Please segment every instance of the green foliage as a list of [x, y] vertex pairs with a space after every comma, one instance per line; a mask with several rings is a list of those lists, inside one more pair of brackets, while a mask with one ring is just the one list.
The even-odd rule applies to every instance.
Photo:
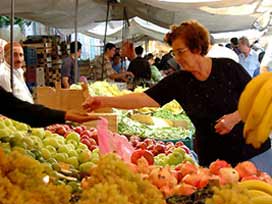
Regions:
[[[31, 23], [31, 21], [26, 20], [22, 18], [15, 17], [14, 20], [14, 25], [18, 25], [22, 30], [23, 26], [24, 25], [25, 25], [29, 26]], [[11, 21], [9, 16], [0, 16], [0, 28], [6, 27], [10, 25]]]

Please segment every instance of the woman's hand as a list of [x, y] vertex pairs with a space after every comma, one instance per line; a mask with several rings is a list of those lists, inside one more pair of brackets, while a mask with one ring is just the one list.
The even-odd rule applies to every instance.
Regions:
[[94, 120], [98, 120], [99, 118], [100, 117], [86, 114], [77, 113], [69, 111], [67, 111], [65, 115], [65, 120], [81, 123]]
[[102, 103], [101, 100], [100, 100], [96, 97], [89, 96], [84, 102], [82, 105], [84, 109], [88, 112], [90, 112], [94, 110], [102, 107]]
[[228, 114], [223, 116], [216, 121], [215, 130], [215, 132], [222, 135], [227, 134], [232, 130], [235, 125], [241, 121], [240, 115], [239, 115], [238, 111], [233, 112], [235, 113]]

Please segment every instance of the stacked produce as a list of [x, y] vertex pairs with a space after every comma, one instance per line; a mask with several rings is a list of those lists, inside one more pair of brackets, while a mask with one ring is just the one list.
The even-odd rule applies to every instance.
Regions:
[[[116, 113], [120, 116], [118, 120], [118, 131], [120, 134], [131, 135], [135, 135], [140, 136], [144, 138], [152, 138], [160, 140], [177, 140], [181, 139], [186, 140], [190, 140], [194, 132], [194, 128], [191, 122], [187, 116], [183, 112], [181, 107], [178, 103], [174, 100], [160, 108], [151, 108], [147, 107], [133, 111], [139, 115], [142, 114], [142, 118], [148, 117], [152, 117], [152, 123], [145, 122], [148, 120], [137, 120], [137, 117], [134, 117], [134, 114], [130, 115], [129, 116], [128, 112], [116, 111]], [[104, 81], [98, 81], [88, 85], [88, 89], [91, 96], [118, 96], [126, 94], [131, 93], [131, 91], [118, 89], [117, 85], [108, 83]], [[172, 120], [182, 120], [186, 122], [188, 127], [177, 127], [173, 124]], [[133, 92], [143, 92], [146, 88], [138, 87]], [[81, 85], [75, 85], [75, 84], [70, 87], [73, 89], [82, 89]]]
[[237, 184], [234, 184], [221, 187], [213, 187], [214, 195], [206, 200], [206, 204], [261, 204], [271, 204], [272, 202], [272, 185], [266, 183], [262, 181], [254, 180], [246, 180], [248, 181], [243, 181]]
[[77, 172], [84, 173], [88, 172], [91, 166], [95, 164], [99, 158], [99, 153], [97, 149], [91, 152], [86, 145], [80, 142], [80, 136], [78, 133], [74, 132], [67, 133], [66, 137], [60, 136], [42, 128], [31, 128], [25, 124], [10, 120], [11, 119], [0, 120], [0, 145], [4, 150], [5, 152], [9, 152], [12, 150], [16, 150], [29, 155], [40, 162], [47, 163], [48, 166], [55, 170], [59, 172], [63, 169], [68, 170], [73, 172], [77, 178]]
[[82, 181], [83, 193], [79, 204], [90, 204], [88, 203], [97, 204], [109, 204], [107, 203], [116, 204], [144, 203], [149, 204], [161, 204], [165, 203], [162, 194], [153, 186], [147, 181], [142, 180], [142, 178], [138, 175], [133, 173], [129, 167], [121, 160], [113, 154], [108, 154], [108, 155], [100, 159], [96, 167], [92, 168], [90, 172], [90, 176]]
[[246, 140], [247, 144], [252, 144], [255, 148], [259, 148], [264, 141], [268, 138], [272, 128], [272, 90], [272, 73], [268, 72], [260, 75], [250, 81], [241, 95], [239, 102], [238, 110], [240, 114], [242, 119], [245, 123], [244, 130], [244, 136]]
[[37, 161], [16, 151], [13, 151], [9, 154], [5, 154], [0, 148], [0, 192], [0, 203], [7, 204], [26, 204], [24, 203], [33, 204], [43, 204], [47, 203], [54, 204], [68, 204], [71, 197], [70, 190], [69, 186], [63, 185], [55, 185], [54, 180], [52, 176], [52, 172], [48, 169], [46, 165], [41, 164]]

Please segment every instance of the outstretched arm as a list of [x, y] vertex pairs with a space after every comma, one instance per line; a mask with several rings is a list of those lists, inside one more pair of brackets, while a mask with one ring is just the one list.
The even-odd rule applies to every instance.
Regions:
[[122, 109], [135, 109], [145, 107], [159, 107], [160, 105], [154, 100], [146, 94], [144, 93], [133, 93], [125, 95], [121, 96], [113, 97], [99, 96], [95, 97], [90, 96], [83, 104], [84, 109], [88, 111], [89, 112], [99, 108], [110, 107]]

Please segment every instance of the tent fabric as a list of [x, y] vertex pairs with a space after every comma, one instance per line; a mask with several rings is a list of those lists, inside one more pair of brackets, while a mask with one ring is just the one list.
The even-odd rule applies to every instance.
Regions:
[[[261, 16], [264, 11], [272, 9], [272, 0], [222, 0], [206, 3], [172, 3], [156, 0], [118, 0], [117, 3], [111, 4], [110, 15], [110, 20], [123, 20], [123, 8], [126, 7], [127, 14], [129, 18], [137, 16], [143, 19], [168, 29], [172, 23], [179, 23], [184, 20], [191, 19], [197, 19], [202, 23], [212, 32], [234, 31], [251, 28], [256, 19]], [[69, 32], [73, 30], [74, 26], [74, 17], [75, 0], [26, 0], [22, 1], [15, 1], [15, 16], [21, 17], [40, 22], [48, 26], [65, 29]], [[106, 21], [107, 0], [79, 0], [78, 15], [78, 31], [84, 32], [93, 27], [93, 23]], [[10, 11], [10, 0], [1, 0], [0, 15], [9, 15]], [[241, 11], [244, 15], [236, 15]]]

